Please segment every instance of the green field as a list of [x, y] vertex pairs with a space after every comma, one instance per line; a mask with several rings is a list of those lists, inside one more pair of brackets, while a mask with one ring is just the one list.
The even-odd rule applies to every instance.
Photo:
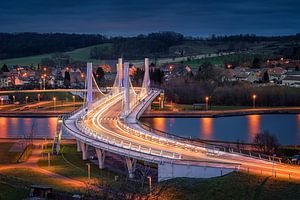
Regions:
[[[22, 65], [36, 65], [41, 62], [41, 59], [45, 58], [49, 58], [55, 53], [51, 53], [51, 54], [38, 55], [34, 56], [25, 57], [0, 60], [0, 65], [6, 64], [9, 65], [17, 65], [15, 64]], [[104, 48], [111, 45], [110, 43], [106, 43], [108, 44], [103, 44], [91, 46], [74, 50], [69, 52], [65, 52], [65, 54], [70, 56], [73, 60], [90, 61], [96, 64], [102, 63], [99, 61], [101, 60], [96, 60], [90, 59], [90, 50], [94, 47], [102, 47]]]
[[186, 61], [182, 64], [190, 66], [191, 68], [198, 69], [199, 66], [206, 62], [208, 62], [214, 65], [222, 65], [229, 63], [247, 63], [247, 61], [249, 65], [251, 65], [254, 58], [256, 57], [260, 57], [262, 60], [267, 58], [267, 55], [261, 55], [249, 53], [241, 53], [237, 54], [233, 54], [221, 56], [204, 58], [202, 59], [198, 59], [187, 61]]
[[272, 200], [276, 199], [285, 200], [300, 200], [300, 182], [290, 182], [270, 177], [253, 175], [237, 172], [222, 177], [207, 179], [198, 179], [178, 178], [160, 183], [154, 192], [159, 199], [171, 200], [190, 200], [199, 199], [222, 200]]
[[[43, 168], [58, 174], [74, 179], [87, 181], [87, 162], [82, 160], [81, 152], [76, 152], [76, 145], [63, 145], [62, 147], [61, 154], [57, 156], [53, 156], [51, 159], [51, 165], [52, 166], [48, 167], [48, 162], [46, 158], [42, 159], [38, 162], [39, 166]], [[105, 169], [101, 170], [95, 165], [91, 163], [91, 178], [98, 184], [110, 185], [112, 187], [119, 187], [120, 182], [114, 181], [116, 175], [119, 177], [119, 181], [123, 177]], [[50, 146], [45, 152], [51, 151]]]
[[29, 191], [24, 189], [18, 189], [14, 187], [13, 186], [6, 183], [4, 183], [0, 181], [0, 200], [17, 200], [26, 198], [28, 195]]
[[14, 143], [12, 142], [6, 142], [8, 143], [1, 142], [0, 145], [0, 165], [7, 164], [8, 164], [16, 163], [18, 159], [22, 152], [9, 152], [10, 149]]

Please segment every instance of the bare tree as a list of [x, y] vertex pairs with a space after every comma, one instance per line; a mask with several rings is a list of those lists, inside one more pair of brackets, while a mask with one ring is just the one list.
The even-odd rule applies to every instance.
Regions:
[[266, 130], [262, 132], [257, 134], [254, 139], [254, 145], [257, 150], [266, 154], [270, 154], [270, 155], [275, 153], [279, 146], [279, 144], [276, 136], [271, 134], [270, 134], [268, 130]]

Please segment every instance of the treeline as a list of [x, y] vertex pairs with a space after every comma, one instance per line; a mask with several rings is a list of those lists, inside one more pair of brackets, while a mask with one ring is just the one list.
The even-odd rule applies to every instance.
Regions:
[[180, 45], [185, 39], [183, 35], [178, 33], [170, 32], [162, 32], [158, 33], [153, 33], [146, 35], [139, 35], [135, 37], [126, 38], [124, 37], [119, 37], [111, 38], [110, 41], [113, 46], [104, 48], [102, 47], [95, 47], [91, 50], [90, 54], [92, 59], [114, 59], [117, 57], [124, 57], [128, 59], [139, 59], [145, 57], [158, 57], [163, 54], [168, 55], [169, 48], [174, 45]]
[[[171, 55], [169, 51], [170, 47], [183, 44], [185, 42], [192, 41], [198, 41], [208, 43], [212, 46], [222, 42], [231, 45], [225, 50], [247, 49], [247, 44], [252, 43], [265, 41], [284, 42], [290, 41], [296, 43], [300, 41], [300, 34], [285, 36], [277, 36], [271, 37], [251, 35], [247, 34], [243, 35], [223, 36], [217, 36], [213, 35], [206, 38], [185, 36], [179, 33], [171, 32], [160, 32], [156, 33], [151, 33], [147, 35], [140, 35], [133, 37], [108, 37], [97, 34], [77, 34], [47, 33], [43, 34], [37, 33], [0, 33], [0, 59], [37, 55], [50, 53], [70, 51], [75, 49], [104, 43], [111, 44], [104, 47], [96, 47], [91, 50], [90, 55], [92, 59], [110, 59], [122, 56], [131, 59], [136, 59], [144, 57], [159, 57], [162, 55], [167, 56]], [[294, 49], [290, 48], [291, 54], [292, 55], [299, 53], [299, 47], [297, 44]], [[177, 56], [182, 54], [185, 52], [177, 52]], [[269, 44], [273, 46], [277, 44]]]
[[107, 38], [101, 35], [74, 34], [52, 33], [38, 34], [40, 33], [17, 33], [13, 34], [7, 33], [0, 33], [0, 59], [5, 59], [9, 58], [29, 56], [57, 52], [61, 52], [70, 51], [75, 49], [84, 47], [103, 43], [107, 41]]
[[257, 106], [300, 106], [300, 88], [293, 88], [278, 86], [258, 86], [245, 83], [246, 84], [240, 84], [224, 83], [218, 86], [215, 84], [213, 84], [209, 81], [193, 81], [187, 82], [184, 80], [177, 80], [167, 84], [163, 84], [162, 87], [166, 94], [167, 99], [174, 101], [180, 104], [184, 104], [205, 103], [205, 97], [208, 96], [210, 97], [210, 102], [212, 105], [243, 106], [252, 106], [253, 101], [252, 96], [253, 94], [257, 94], [256, 103]]

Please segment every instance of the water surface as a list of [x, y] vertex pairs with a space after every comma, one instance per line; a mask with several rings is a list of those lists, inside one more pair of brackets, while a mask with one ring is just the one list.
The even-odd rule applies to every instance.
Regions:
[[210, 118], [144, 118], [140, 120], [146, 124], [160, 130], [178, 135], [179, 136], [198, 138], [209, 140], [235, 141], [246, 142], [252, 142], [256, 134], [264, 130], [267, 130], [278, 138], [280, 144], [285, 144], [300, 145], [300, 114], [269, 114], [267, 115], [252, 115], [228, 117]]

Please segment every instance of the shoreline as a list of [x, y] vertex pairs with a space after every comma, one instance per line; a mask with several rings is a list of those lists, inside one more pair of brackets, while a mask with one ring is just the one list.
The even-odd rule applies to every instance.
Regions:
[[23, 112], [19, 113], [11, 111], [12, 112], [0, 112], [0, 117], [11, 117], [28, 118], [26, 117], [39, 118], [56, 117], [58, 117], [60, 115], [67, 114], [71, 112], [58, 111], [44, 112]]
[[300, 114], [300, 107], [286, 107], [282, 108], [265, 108], [243, 109], [230, 110], [200, 111], [158, 111], [150, 110], [152, 111], [147, 111], [140, 117], [143, 118], [154, 118], [158, 117], [171, 118], [195, 118], [208, 117], [212, 118], [223, 117], [238, 116], [249, 115], [253, 115], [258, 114], [256, 115], [273, 114]]

